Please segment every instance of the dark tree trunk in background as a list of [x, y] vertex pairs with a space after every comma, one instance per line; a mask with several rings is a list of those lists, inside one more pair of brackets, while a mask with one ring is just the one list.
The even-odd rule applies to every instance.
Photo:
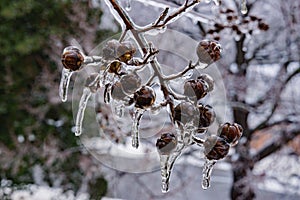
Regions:
[[238, 153], [238, 158], [232, 162], [233, 176], [233, 183], [231, 191], [231, 198], [234, 200], [250, 200], [254, 199], [255, 195], [254, 191], [249, 183], [248, 176], [251, 172], [253, 168], [253, 162], [252, 162], [249, 150], [250, 146], [250, 138], [248, 126], [247, 121], [249, 111], [242, 109], [238, 108], [234, 108], [233, 111], [234, 121], [238, 123], [242, 126], [244, 130], [243, 134], [243, 138], [236, 147], [237, 155]]

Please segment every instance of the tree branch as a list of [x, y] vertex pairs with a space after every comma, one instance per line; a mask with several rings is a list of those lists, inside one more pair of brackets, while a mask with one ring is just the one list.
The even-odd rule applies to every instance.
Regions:
[[276, 110], [279, 105], [280, 100], [279, 99], [281, 95], [281, 94], [286, 87], [289, 81], [298, 74], [300, 73], [300, 67], [293, 72], [293, 73], [289, 75], [281, 85], [276, 96], [275, 101], [273, 105], [270, 114], [266, 117], [267, 118], [263, 121], [257, 126], [254, 129], [250, 130], [250, 134], [251, 134], [259, 130], [260, 130], [264, 129], [268, 127], [268, 123], [269, 121], [272, 117]]

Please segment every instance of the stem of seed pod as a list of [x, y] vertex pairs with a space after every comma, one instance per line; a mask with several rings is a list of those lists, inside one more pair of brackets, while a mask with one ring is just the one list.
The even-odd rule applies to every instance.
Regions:
[[89, 88], [87, 87], [85, 87], [83, 91], [83, 93], [80, 100], [78, 113], [77, 114], [75, 128], [75, 134], [76, 136], [80, 136], [82, 133], [82, 124], [84, 116], [85, 108], [86, 110], [87, 103], [91, 95], [91, 92]]
[[62, 101], [65, 102], [67, 101], [67, 95], [70, 79], [73, 73], [73, 72], [68, 69], [63, 68], [61, 76], [61, 79], [59, 89], [59, 95]]

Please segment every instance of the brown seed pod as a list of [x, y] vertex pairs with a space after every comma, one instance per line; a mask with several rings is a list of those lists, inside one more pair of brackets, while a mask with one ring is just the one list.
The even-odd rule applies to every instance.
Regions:
[[169, 154], [176, 148], [177, 144], [177, 140], [176, 136], [172, 133], [168, 133], [168, 132], [166, 133], [162, 133], [160, 138], [157, 139], [156, 146], [159, 152], [159, 153], [164, 155]]
[[233, 146], [237, 144], [239, 139], [241, 138], [243, 131], [243, 130], [242, 126], [236, 123], [231, 124], [227, 122], [221, 125], [218, 130], [219, 137], [223, 138], [225, 140], [230, 144]]
[[121, 62], [125, 62], [126, 63], [130, 60], [132, 59], [133, 55], [136, 51], [136, 49], [133, 44], [133, 43], [129, 41], [125, 41], [120, 44], [120, 45], [117, 49], [117, 57]]
[[175, 107], [174, 111], [174, 115], [173, 117], [175, 122], [178, 122], [183, 124], [184, 125], [190, 122], [191, 122], [197, 118], [198, 114], [197, 110], [195, 109], [194, 105], [188, 102], [182, 102]]
[[123, 91], [129, 95], [134, 93], [135, 91], [141, 87], [141, 78], [136, 73], [132, 73], [123, 76], [120, 81], [122, 85]]
[[116, 61], [114, 61], [108, 65], [110, 66], [109, 67], [108, 72], [110, 73], [119, 74], [119, 73], [121, 69], [122, 63], [118, 61], [114, 60]]
[[206, 82], [208, 86], [208, 92], [211, 92], [214, 88], [214, 81], [212, 77], [210, 75], [206, 74], [200, 74], [200, 75], [198, 78], [197, 76], [197, 80], [202, 80]]
[[230, 146], [223, 138], [216, 136], [210, 136], [205, 140], [204, 144], [204, 148], [205, 148], [204, 152], [207, 159], [212, 160], [218, 160], [223, 158], [228, 154]]
[[197, 50], [196, 52], [200, 62], [202, 63], [209, 64], [210, 64], [220, 59], [221, 57], [221, 45], [216, 41], [206, 40], [202, 40], [198, 45]]
[[81, 69], [82, 66], [84, 61], [84, 56], [83, 54], [77, 47], [73, 46], [69, 46], [64, 49], [61, 59], [62, 65], [63, 63], [64, 68], [68, 69], [72, 71], [76, 71], [80, 69]]
[[116, 40], [109, 40], [106, 45], [103, 49], [103, 58], [106, 60], [119, 60], [119, 61], [127, 63], [128, 61], [132, 59], [133, 55], [136, 51], [136, 49], [132, 42], [128, 41], [120, 42]]
[[184, 95], [185, 95], [191, 98], [195, 98], [196, 97], [197, 101], [198, 100], [202, 98], [207, 95], [208, 90], [209, 92], [209, 87], [207, 83], [203, 80], [199, 79], [196, 80], [189, 80], [185, 82], [184, 87]]
[[143, 109], [145, 109], [153, 105], [155, 101], [156, 97], [156, 95], [154, 91], [151, 87], [147, 86], [141, 86], [143, 87], [134, 93], [135, 107]]
[[210, 126], [214, 121], [216, 116], [214, 111], [212, 107], [209, 105], [205, 105], [199, 104], [197, 107], [199, 111], [199, 121], [198, 128], [202, 130], [204, 128], [206, 128]]
[[111, 91], [111, 95], [113, 99], [118, 100], [125, 100], [126, 95], [127, 96], [124, 92], [122, 88], [122, 84], [119, 82], [117, 82], [112, 86]]

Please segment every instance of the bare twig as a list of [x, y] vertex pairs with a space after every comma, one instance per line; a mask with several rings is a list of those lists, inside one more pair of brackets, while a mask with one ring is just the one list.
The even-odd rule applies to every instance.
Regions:
[[[167, 17], [164, 16], [165, 19], [163, 21], [161, 20], [157, 20], [158, 23], [155, 23], [147, 26], [143, 28], [138, 30], [140, 32], [146, 32], [151, 30], [156, 29], [162, 28], [173, 22], [177, 20], [178, 16], [179, 17], [190, 9], [191, 9], [199, 3], [200, 3], [200, 0], [193, 0], [190, 4], [189, 2], [188, 4], [189, 0], [186, 0], [184, 4], [171, 14]], [[159, 19], [161, 18], [160, 16]], [[163, 23], [160, 23], [161, 22]]]

